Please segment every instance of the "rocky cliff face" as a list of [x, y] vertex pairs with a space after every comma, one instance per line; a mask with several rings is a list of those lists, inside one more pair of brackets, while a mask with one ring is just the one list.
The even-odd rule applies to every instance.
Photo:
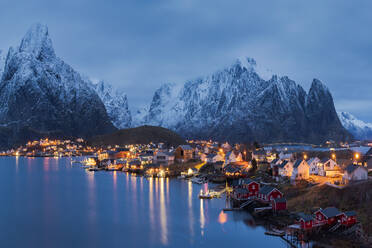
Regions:
[[0, 50], [0, 79], [1, 81], [2, 74], [4, 70], [5, 62], [5, 58], [6, 58], [2, 50]]
[[363, 140], [372, 140], [372, 123], [367, 123], [363, 121], [356, 118], [356, 117], [349, 113], [345, 112], [338, 112], [338, 115], [340, 120], [342, 124], [356, 139]]
[[0, 84], [0, 123], [2, 127], [11, 130], [6, 146], [35, 136], [54, 135], [62, 136], [85, 137], [110, 132], [115, 130], [108, 116], [104, 105], [93, 88], [91, 82], [83, 78], [70, 66], [56, 56], [48, 32], [48, 28], [43, 25], [37, 24], [32, 26], [23, 39], [19, 47], [15, 49], [10, 48], [5, 61], [5, 65]]
[[127, 95], [123, 91], [113, 88], [113, 86], [103, 81], [101, 81], [94, 85], [95, 89], [105, 106], [108, 114], [114, 126], [120, 129], [127, 128], [131, 127], [132, 121], [131, 113], [128, 106], [128, 102]]
[[274, 76], [268, 81], [262, 79], [255, 71], [255, 61], [248, 58], [245, 66], [239, 60], [230, 67], [212, 74], [209, 76], [186, 82], [181, 88], [171, 84], [162, 85], [155, 93], [148, 112], [141, 123], [166, 127], [176, 131], [188, 138], [209, 138], [242, 142], [255, 140], [263, 142], [290, 141], [299, 141], [320, 143], [329, 139], [338, 140], [350, 139], [350, 135], [343, 127], [338, 119], [330, 92], [319, 80], [314, 79], [308, 95], [302, 87], [287, 77]]

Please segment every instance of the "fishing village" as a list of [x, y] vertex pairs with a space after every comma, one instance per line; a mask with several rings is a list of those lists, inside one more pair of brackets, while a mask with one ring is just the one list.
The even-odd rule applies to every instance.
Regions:
[[239, 144], [231, 145], [227, 142], [199, 141], [191, 140], [184, 144], [176, 146], [170, 146], [163, 143], [156, 143], [128, 145], [95, 146], [81, 139], [71, 140], [55, 140], [43, 139], [29, 142], [23, 146], [0, 153], [1, 156], [47, 157], [71, 157], [71, 163], [93, 173], [97, 172], [114, 171], [129, 173], [133, 176], [142, 176], [148, 178], [162, 178], [167, 177], [182, 180], [189, 180], [193, 183], [202, 185], [198, 197], [203, 200], [211, 200], [215, 198], [226, 197], [226, 206], [222, 212], [248, 211], [266, 230], [265, 234], [283, 239], [291, 247], [302, 247], [317, 242], [332, 241], [340, 247], [348, 247], [351, 243], [358, 246], [371, 245], [372, 226], [371, 211], [365, 203], [372, 202], [372, 193], [368, 190], [372, 185], [372, 143], [336, 144], [329, 142], [319, 147], [303, 144], [279, 144], [261, 145], [256, 142], [252, 144]]

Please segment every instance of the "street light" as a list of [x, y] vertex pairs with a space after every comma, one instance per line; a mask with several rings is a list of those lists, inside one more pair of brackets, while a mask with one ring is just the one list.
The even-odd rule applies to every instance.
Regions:
[[355, 153], [355, 155], [354, 155], [356, 160], [358, 160], [360, 157], [359, 153]]
[[333, 153], [332, 155], [332, 159], [335, 160], [336, 156], [337, 155]]

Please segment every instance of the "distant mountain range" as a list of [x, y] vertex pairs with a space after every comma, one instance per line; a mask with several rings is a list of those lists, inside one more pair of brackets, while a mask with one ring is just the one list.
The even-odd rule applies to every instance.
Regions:
[[338, 112], [338, 115], [340, 120], [343, 125], [356, 139], [363, 140], [372, 140], [372, 123], [367, 123], [356, 118], [356, 117], [349, 113], [345, 112]]
[[343, 127], [338, 119], [331, 94], [326, 86], [316, 79], [312, 83], [310, 90], [307, 94], [302, 87], [287, 77], [279, 77], [275, 75], [269, 80], [262, 79], [255, 71], [256, 62], [252, 58], [245, 61], [238, 61], [231, 66], [207, 76], [188, 81], [181, 88], [171, 84], [165, 84], [156, 91], [147, 113], [142, 120], [135, 120], [135, 123], [163, 126], [174, 130], [188, 138], [212, 138], [217, 140], [242, 141], [250, 141], [255, 140], [263, 142], [300, 141], [318, 143], [331, 139], [336, 140], [350, 139], [350, 135]]
[[148, 106], [132, 114], [129, 109], [129, 104], [126, 94], [103, 81], [94, 84], [87, 78], [82, 76], [57, 56], [54, 51], [47, 27], [36, 23], [26, 34], [17, 48], [10, 48], [6, 56], [0, 50], [0, 146], [8, 146], [32, 138], [42, 136], [87, 137], [114, 132], [115, 130], [143, 125], [151, 125], [165, 127], [177, 132], [186, 138], [198, 138], [237, 142], [252, 141], [268, 142], [297, 141], [319, 143], [328, 140], [348, 140], [352, 138], [345, 128], [358, 137], [368, 137], [369, 124], [363, 125], [353, 117], [342, 113], [338, 116], [334, 106], [332, 95], [326, 86], [315, 78], [308, 93], [295, 82], [287, 77], [272, 76], [271, 80], [263, 80], [256, 71], [256, 62], [252, 59], [237, 61], [230, 66], [207, 76], [188, 81], [184, 85], [164, 84], [157, 90]]

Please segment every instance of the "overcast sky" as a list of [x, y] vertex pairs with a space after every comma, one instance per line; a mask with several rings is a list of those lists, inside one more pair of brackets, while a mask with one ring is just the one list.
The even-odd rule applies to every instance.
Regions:
[[267, 0], [263, 1], [233, 0], [158, 0], [112, 1], [108, 0], [96, 1], [92, 0], [36, 1], [16, 1], [0, 0], [0, 49], [7, 51], [10, 46], [17, 46], [31, 24], [38, 22], [47, 24], [57, 55], [77, 70], [93, 79], [102, 79], [126, 91], [132, 108], [149, 103], [155, 90], [163, 83], [168, 82], [182, 83], [186, 80], [211, 73], [232, 63], [239, 57], [253, 57], [259, 65], [279, 75], [287, 75], [308, 90], [313, 78], [318, 78], [328, 86], [333, 94], [337, 110], [350, 112], [363, 120], [372, 122], [372, 1], [348, 1], [335, 0], [303, 1]]

